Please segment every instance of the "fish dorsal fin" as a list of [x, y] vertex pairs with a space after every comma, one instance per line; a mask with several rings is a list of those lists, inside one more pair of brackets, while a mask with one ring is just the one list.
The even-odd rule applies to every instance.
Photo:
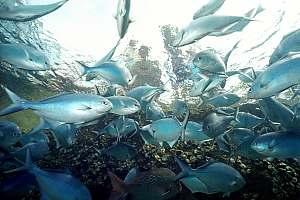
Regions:
[[134, 167], [136, 168], [131, 169], [126, 176], [124, 180], [125, 185], [126, 184], [129, 184], [133, 182], [134, 178], [137, 177], [140, 172], [138, 168]]
[[108, 171], [108, 175], [111, 181], [111, 183], [113, 187], [112, 191], [124, 194], [125, 192], [126, 194], [126, 183], [122, 180], [116, 175], [110, 171]]
[[39, 102], [43, 102], [57, 98], [61, 96], [67, 95], [74, 94], [73, 92], [62, 92], [64, 93], [60, 93], [53, 96], [48, 97], [39, 101]]
[[224, 63], [227, 71], [227, 69], [228, 61], [230, 56], [232, 53], [238, 46], [240, 42], [240, 40], [235, 43], [235, 44], [225, 56], [224, 59]]

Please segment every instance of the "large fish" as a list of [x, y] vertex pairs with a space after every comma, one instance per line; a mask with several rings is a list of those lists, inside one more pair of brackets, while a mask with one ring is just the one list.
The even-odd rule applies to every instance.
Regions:
[[[239, 32], [243, 30], [249, 23], [251, 21], [247, 20], [242, 20], [240, 21], [235, 23], [228, 27], [227, 27], [220, 32], [211, 33], [210, 36], [222, 36], [230, 34], [235, 32]], [[245, 17], [248, 18], [252, 19], [257, 16], [257, 15], [263, 11], [264, 11], [264, 7], [263, 9], [260, 4], [258, 7], [252, 9], [245, 14]]]
[[259, 104], [263, 112], [271, 121], [280, 123], [282, 127], [286, 128], [287, 129], [295, 128], [294, 118], [294, 114], [292, 110], [288, 107], [283, 104], [279, 101], [274, 98], [268, 97], [269, 98], [264, 98], [260, 100], [259, 99]]
[[122, 116], [112, 121], [99, 132], [101, 132], [105, 134], [107, 134], [114, 137], [125, 137], [130, 135], [134, 135], [138, 130], [138, 124], [135, 120], [128, 118], [124, 118], [126, 117]]
[[209, 0], [209, 1], [196, 11], [194, 15], [193, 14], [193, 18], [194, 20], [200, 17], [201, 17], [213, 14], [224, 4], [225, 0]]
[[300, 29], [294, 30], [296, 31], [291, 32], [283, 37], [279, 44], [274, 51], [271, 56], [269, 61], [269, 65], [271, 65], [279, 60], [280, 60], [288, 56], [290, 54], [288, 53], [300, 52]]
[[166, 168], [154, 168], [149, 171], [141, 172], [135, 168], [128, 173], [124, 181], [111, 172], [108, 172], [108, 174], [112, 183], [113, 189], [109, 200], [118, 200], [125, 197], [126, 195], [130, 196], [130, 199], [139, 200], [166, 200], [176, 196], [176, 194], [180, 192], [181, 188], [176, 179], [175, 173]]
[[273, 132], [265, 134], [259, 136], [252, 142], [251, 147], [253, 149], [259, 153], [265, 156], [275, 158], [284, 159], [291, 158], [295, 158], [300, 156], [300, 135], [298, 132], [290, 131], [282, 131], [280, 132]]
[[205, 16], [192, 21], [189, 25], [182, 29], [177, 35], [173, 44], [173, 46], [178, 47], [184, 46], [193, 43], [210, 34], [214, 32], [219, 32], [226, 27], [241, 20], [251, 20], [244, 17], [234, 16], [208, 15], [210, 16]]
[[213, 97], [206, 100], [205, 99], [205, 103], [212, 105], [215, 107], [226, 107], [231, 106], [239, 102], [242, 99], [239, 96], [233, 93], [224, 93]]
[[163, 142], [167, 142], [170, 147], [174, 147], [172, 146], [177, 142], [180, 137], [184, 138], [186, 126], [188, 121], [189, 113], [189, 111], [188, 111], [182, 123], [175, 117], [166, 118], [157, 120], [152, 122], [151, 124], [147, 125], [142, 128], [143, 131], [148, 131], [152, 136], [154, 138], [159, 142], [162, 147], [163, 143]]
[[47, 70], [50, 69], [49, 65], [49, 61], [45, 54], [44, 53], [24, 44], [20, 44], [14, 43], [16, 44], [0, 44], [0, 60], [3, 61], [7, 62], [12, 65], [16, 68], [35, 71], [43, 70]]
[[30, 101], [24, 100], [19, 97], [11, 91], [5, 88], [5, 90], [13, 102], [14, 103], [0, 111], [0, 116], [8, 115], [9, 114], [28, 109], [31, 109], [39, 115], [45, 118], [54, 120], [59, 122], [70, 123], [76, 123], [78, 124], [95, 120], [112, 109], [112, 104], [110, 101], [103, 97], [95, 95], [70, 93], [61, 94], [47, 98], [43, 100], [37, 101]]
[[81, 76], [87, 75], [87, 80], [91, 80], [96, 78], [99, 76], [110, 82], [111, 84], [115, 84], [123, 86], [127, 86], [134, 82], [135, 78], [134, 76], [133, 78], [129, 70], [129, 69], [124, 66], [122, 66], [122, 67], [115, 62], [106, 62], [96, 67], [88, 67], [82, 63], [77, 61], [80, 64], [81, 68], [80, 67], [81, 72]]
[[166, 115], [161, 107], [160, 107], [152, 102], [153, 103], [148, 103], [145, 110], [145, 113], [146, 117], [145, 115], [146, 120], [150, 121], [154, 121], [165, 118], [166, 116]]
[[221, 193], [225, 196], [229, 196], [231, 192], [237, 191], [242, 188], [245, 184], [245, 180], [238, 171], [230, 166], [225, 164], [221, 162], [209, 162], [201, 166], [196, 169], [193, 169], [184, 162], [177, 158], [175, 158], [176, 163], [178, 164], [182, 172], [177, 176], [184, 185], [193, 193], [199, 192], [207, 194]]
[[216, 113], [217, 112], [212, 112], [205, 117], [203, 121], [203, 129], [205, 134], [211, 138], [217, 137], [227, 131], [229, 127], [236, 119], [234, 116], [230, 116], [222, 114]]
[[191, 141], [198, 143], [202, 143], [206, 141], [211, 140], [211, 138], [207, 136], [203, 130], [203, 123], [199, 123], [192, 121], [188, 121], [187, 124], [185, 131], [185, 139]]
[[27, 149], [26, 158], [26, 162], [24, 166], [7, 172], [14, 172], [23, 170], [27, 170], [30, 174], [34, 175], [36, 180], [38, 184], [41, 195], [41, 199], [69, 200], [75, 200], [73, 199], [82, 200], [91, 200], [91, 195], [87, 188], [76, 178], [69, 174], [56, 172], [46, 171], [41, 169], [37, 166], [32, 163], [31, 158], [30, 151], [31, 150]]
[[131, 21], [129, 16], [130, 12], [131, 0], [119, 0], [118, 2], [117, 13], [115, 17], [115, 18], [117, 21], [117, 26], [119, 35], [121, 39], [124, 37], [128, 29], [129, 25], [132, 21]]
[[1, 8], [0, 11], [0, 19], [4, 20], [13, 21], [24, 22], [34, 20], [50, 13], [56, 10], [65, 4], [68, 0], [63, 0], [58, 2], [50, 4], [42, 5], [11, 5], [5, 8]]
[[295, 55], [288, 57], [275, 63], [270, 66], [255, 79], [249, 91], [248, 96], [249, 98], [253, 98], [258, 99], [268, 97], [275, 95], [292, 86], [300, 83], [300, 76], [297, 75], [300, 73], [300, 55]]
[[234, 45], [227, 53], [223, 58], [213, 49], [209, 49], [201, 51], [195, 55], [193, 60], [193, 64], [202, 70], [213, 74], [224, 75], [228, 75], [227, 72], [228, 61], [230, 56], [237, 47], [240, 42], [240, 40], [234, 44]]
[[139, 101], [142, 110], [145, 111], [148, 104], [152, 102], [152, 101], [157, 97], [166, 90], [161, 87], [157, 87], [146, 84], [146, 85], [136, 87], [130, 90], [126, 93], [126, 97], [127, 96], [134, 98]]
[[112, 96], [106, 98], [112, 103], [113, 107], [109, 112], [112, 113], [120, 115], [128, 115], [133, 114], [137, 112], [141, 109], [141, 107], [138, 101], [135, 99], [131, 97], [123, 96]]

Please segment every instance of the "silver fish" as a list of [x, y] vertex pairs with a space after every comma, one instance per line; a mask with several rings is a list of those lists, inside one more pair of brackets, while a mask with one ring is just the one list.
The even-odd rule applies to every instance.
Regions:
[[299, 48], [300, 40], [300, 29], [298, 29], [296, 30], [291, 32], [283, 37], [279, 44], [274, 51], [271, 56], [269, 61], [269, 65], [271, 65], [280, 60], [288, 56], [290, 52], [291, 53], [296, 52], [300, 52], [300, 46]]
[[248, 93], [248, 97], [258, 99], [268, 97], [275, 95], [288, 88], [292, 86], [300, 83], [300, 78], [298, 75], [300, 72], [300, 55], [295, 55], [279, 61], [275, 63], [270, 66], [255, 79]]
[[193, 18], [194, 20], [200, 17], [201, 17], [213, 14], [224, 4], [225, 0], [209, 0], [209, 1], [196, 11], [194, 15], [193, 14]]
[[208, 15], [210, 16], [205, 16], [192, 21], [189, 25], [182, 29], [177, 35], [173, 43], [174, 48], [175, 47], [179, 47], [194, 43], [195, 42], [208, 35], [214, 32], [218, 32], [228, 26], [241, 20], [251, 20], [244, 17], [234, 16]]
[[136, 77], [132, 77], [132, 76], [128, 68], [119, 65], [115, 62], [106, 62], [96, 67], [88, 67], [84, 64], [78, 61], [76, 62], [80, 64], [81, 76], [87, 75], [87, 80], [91, 80], [97, 78], [97, 76], [99, 76], [110, 82], [111, 84], [115, 84], [123, 86], [127, 86], [133, 83]]
[[11, 21], [24, 22], [34, 20], [50, 13], [56, 10], [65, 4], [68, 0], [63, 0], [55, 3], [44, 5], [10, 5], [9, 7], [0, 9], [0, 19]]
[[117, 21], [117, 26], [119, 35], [121, 39], [124, 37], [128, 29], [130, 23], [132, 22], [129, 17], [130, 12], [131, 0], [119, 0], [118, 2], [117, 13], [115, 17], [115, 18]]
[[72, 123], [76, 123], [78, 124], [95, 120], [112, 109], [112, 104], [110, 101], [103, 97], [95, 95], [68, 93], [56, 95], [43, 100], [37, 101], [30, 101], [24, 100], [19, 97], [11, 91], [5, 88], [5, 90], [13, 102], [14, 103], [0, 111], [0, 116], [6, 115], [23, 110], [30, 109], [37, 113], [37, 114], [46, 118], [54, 120], [59, 122]]
[[112, 103], [113, 107], [109, 112], [112, 113], [120, 115], [129, 115], [138, 112], [141, 108], [140, 104], [139, 103], [136, 99], [130, 97], [124, 96], [112, 96], [106, 98]]
[[7, 62], [12, 65], [16, 68], [35, 71], [44, 70], [49, 70], [50, 68], [48, 59], [44, 53], [40, 51], [28, 46], [24, 44], [0, 44], [0, 60], [3, 61]]

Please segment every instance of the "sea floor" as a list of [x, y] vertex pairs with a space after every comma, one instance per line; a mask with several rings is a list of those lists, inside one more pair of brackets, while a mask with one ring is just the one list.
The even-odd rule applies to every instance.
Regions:
[[[177, 195], [175, 199], [185, 200], [198, 199], [231, 199], [238, 200], [242, 199], [249, 200], [259, 199], [263, 200], [270, 199], [276, 199], [280, 200], [285, 199], [293, 200], [300, 199], [300, 167], [298, 163], [292, 160], [286, 161], [272, 160], [274, 161], [258, 160], [251, 160], [240, 157], [233, 158], [217, 149], [217, 146], [211, 141], [200, 145], [190, 142], [179, 142], [172, 148], [159, 148], [149, 145], [144, 145], [139, 135], [126, 140], [126, 142], [134, 145], [138, 151], [137, 155], [133, 160], [122, 162], [104, 156], [100, 156], [92, 147], [101, 149], [109, 146], [115, 142], [115, 139], [108, 136], [102, 136], [97, 139], [91, 128], [84, 128], [79, 132], [75, 144], [65, 149], [56, 149], [54, 144], [51, 146], [52, 152], [42, 160], [36, 163], [42, 168], [49, 169], [67, 169], [71, 171], [73, 175], [79, 178], [89, 189], [94, 199], [104, 200], [109, 198], [111, 189], [111, 184], [107, 174], [108, 169], [118, 175], [119, 177], [124, 178], [129, 170], [134, 167], [138, 167], [142, 170], [147, 170], [156, 167], [165, 167], [170, 169], [177, 173], [181, 172], [179, 168], [173, 160], [174, 155], [186, 160], [193, 168], [202, 165], [209, 159], [213, 159], [227, 163], [237, 169], [243, 176], [247, 183], [241, 190], [233, 193], [228, 197], [223, 198], [221, 194], [210, 195], [198, 194], [192, 195], [187, 189], [183, 187], [181, 194]], [[34, 189], [21, 199], [39, 199], [39, 193], [37, 189]]]

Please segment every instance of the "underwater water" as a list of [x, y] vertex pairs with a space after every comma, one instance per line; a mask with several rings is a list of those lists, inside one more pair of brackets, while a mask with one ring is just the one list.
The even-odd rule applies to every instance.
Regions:
[[251, 1], [229, 0], [189, 0], [183, 1], [159, 0], [91, 0], [87, 1], [75, 0], [0, 0], [0, 199], [102, 199], [118, 200], [125, 199], [145, 200], [172, 199], [190, 200], [195, 199], [300, 199], [300, 119], [299, 115], [300, 53], [300, 13], [297, 0], [259, 0]]

